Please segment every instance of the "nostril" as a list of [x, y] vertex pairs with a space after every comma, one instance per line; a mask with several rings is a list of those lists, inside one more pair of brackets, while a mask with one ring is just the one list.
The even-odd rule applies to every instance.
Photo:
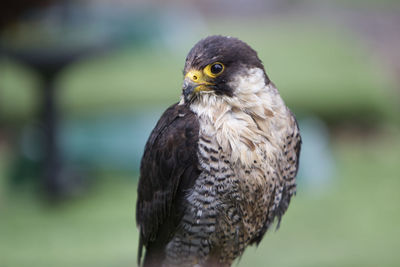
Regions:
[[199, 78], [195, 75], [191, 78], [193, 78], [193, 80], [197, 80]]

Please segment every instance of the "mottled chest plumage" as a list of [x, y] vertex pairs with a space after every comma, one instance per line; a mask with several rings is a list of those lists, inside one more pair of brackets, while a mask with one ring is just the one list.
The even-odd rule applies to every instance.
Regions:
[[[282, 198], [290, 198], [289, 191], [280, 167], [288, 164], [285, 156], [286, 138], [285, 134], [289, 134], [290, 138], [294, 137], [298, 127], [294, 124], [283, 129], [277, 144], [273, 144], [268, 136], [258, 135], [254, 132], [241, 131], [239, 126], [233, 131], [224, 131], [225, 124], [233, 125], [238, 123], [237, 119], [239, 115], [229, 111], [219, 115], [226, 118], [219, 117], [222, 122], [218, 125], [208, 117], [199, 117], [200, 127], [198, 146], [198, 168], [202, 171], [193, 188], [187, 195], [187, 207], [179, 232], [169, 246], [169, 264], [191, 265], [195, 264], [206, 265], [209, 260], [228, 265], [243, 252], [246, 247], [254, 242], [258, 243], [276, 215]], [[177, 251], [188, 251], [185, 259], [187, 263], [176, 262]], [[256, 123], [249, 119], [248, 124], [244, 125], [245, 129], [257, 128]], [[291, 182], [291, 195], [295, 189], [294, 178]]]
[[[210, 249], [212, 254], [218, 254], [218, 262], [229, 264], [244, 251], [245, 247], [257, 237], [268, 222], [268, 211], [272, 203], [273, 191], [277, 189], [274, 183], [274, 178], [270, 179], [270, 172], [265, 170], [262, 180], [251, 178], [258, 176], [262, 166], [256, 162], [244, 169], [240, 162], [232, 162], [232, 151], [226, 151], [217, 141], [214, 135], [207, 135], [200, 133], [198, 157], [200, 167], [203, 171], [188, 199], [191, 210], [185, 215], [189, 231], [195, 226], [199, 226], [199, 232], [209, 233], [208, 240], [212, 245]], [[197, 215], [192, 217], [193, 213]]]

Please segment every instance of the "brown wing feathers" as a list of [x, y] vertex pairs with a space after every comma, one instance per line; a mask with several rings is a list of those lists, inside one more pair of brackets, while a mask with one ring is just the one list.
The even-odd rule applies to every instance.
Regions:
[[146, 246], [146, 254], [143, 265], [152, 265], [163, 258], [163, 249], [173, 234], [182, 216], [185, 205], [184, 195], [193, 185], [199, 174], [197, 155], [197, 148], [199, 125], [197, 118], [186, 106], [175, 104], [165, 111], [152, 132], [146, 145], [144, 154], [141, 162], [140, 177], [138, 188], [138, 198], [136, 214], [137, 222], [140, 228], [140, 236], [138, 262], [140, 262], [142, 246]]

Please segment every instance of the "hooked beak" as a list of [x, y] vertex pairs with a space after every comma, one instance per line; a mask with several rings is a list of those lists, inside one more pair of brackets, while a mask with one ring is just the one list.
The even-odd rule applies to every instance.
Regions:
[[185, 78], [183, 84], [183, 89], [182, 87], [184, 97], [185, 99], [189, 99], [190, 97], [195, 91], [198, 86], [200, 86], [200, 84], [194, 82], [188, 78]]
[[214, 84], [207, 81], [202, 72], [198, 70], [191, 70], [186, 73], [182, 88], [183, 92], [183, 95], [185, 99], [186, 100], [190, 99], [193, 94], [203, 91], [208, 91], [212, 90], [211, 87], [215, 85]]

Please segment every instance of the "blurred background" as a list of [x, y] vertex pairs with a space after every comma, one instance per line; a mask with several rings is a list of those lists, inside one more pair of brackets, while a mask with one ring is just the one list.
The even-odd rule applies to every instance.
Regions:
[[396, 0], [320, 0], [173, 1], [83, 0], [79, 1], [45, 0], [35, 1], [16, 0], [2, 3], [0, 19], [0, 266], [135, 266], [138, 235], [134, 218], [139, 165], [145, 142], [161, 113], [179, 99], [185, 55], [198, 40], [212, 34], [235, 36], [251, 45], [259, 54], [271, 79], [277, 86], [283, 98], [298, 118], [303, 139], [297, 194], [283, 220], [279, 231], [270, 230], [259, 247], [247, 249], [236, 266], [400, 266], [400, 195], [398, 191], [400, 184], [400, 2]]

